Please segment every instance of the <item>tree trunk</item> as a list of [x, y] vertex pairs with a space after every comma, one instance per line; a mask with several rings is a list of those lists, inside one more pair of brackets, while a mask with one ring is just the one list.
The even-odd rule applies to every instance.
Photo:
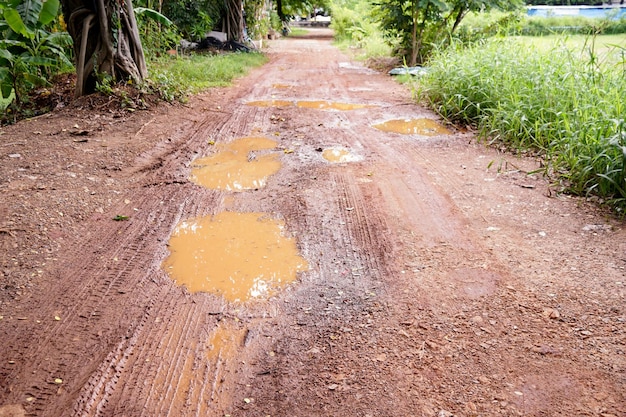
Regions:
[[68, 31], [74, 42], [74, 47], [77, 77], [75, 95], [80, 96], [94, 92], [99, 74], [108, 74], [116, 80], [131, 79], [136, 82], [142, 81], [147, 76], [147, 70], [141, 42], [131, 0], [62, 0], [63, 10]]
[[410, 67], [416, 66], [417, 56], [419, 49], [417, 36], [418, 14], [417, 4], [417, 0], [412, 0], [412, 17], [413, 23], [412, 27], [411, 52], [409, 63]]
[[233, 40], [239, 42], [244, 42], [244, 21], [242, 0], [225, 0], [226, 15], [225, 18], [225, 27], [224, 31], [228, 34], [228, 40]]
[[282, 0], [277, 0], [276, 7], [278, 16], [281, 22], [285, 22], [287, 20], [283, 11]]

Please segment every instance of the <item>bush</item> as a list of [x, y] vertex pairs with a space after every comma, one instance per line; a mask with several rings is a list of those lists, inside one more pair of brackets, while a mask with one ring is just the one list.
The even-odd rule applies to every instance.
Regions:
[[564, 47], [555, 48], [547, 52], [542, 52], [525, 43], [504, 38], [487, 41], [468, 48], [453, 48], [440, 52], [432, 59], [429, 73], [421, 79], [416, 91], [419, 98], [426, 102], [448, 120], [474, 125], [478, 128], [482, 138], [503, 143], [512, 148], [523, 150], [532, 149], [545, 157], [547, 174], [556, 174], [570, 192], [583, 195], [597, 195], [620, 210], [626, 208], [626, 106], [623, 93], [626, 89], [626, 61], [600, 63], [594, 52], [575, 53]]

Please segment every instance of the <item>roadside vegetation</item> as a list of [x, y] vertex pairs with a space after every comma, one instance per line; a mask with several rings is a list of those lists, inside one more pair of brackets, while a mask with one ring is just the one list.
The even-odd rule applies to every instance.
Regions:
[[596, 196], [620, 210], [626, 206], [626, 129], [624, 93], [626, 89], [626, 60], [600, 59], [593, 48], [594, 38], [581, 50], [570, 49], [565, 43], [543, 51], [524, 39], [498, 38], [477, 43], [469, 47], [459, 46], [438, 52], [430, 61], [429, 72], [415, 84], [418, 99], [427, 103], [448, 121], [477, 127], [480, 137], [492, 143], [504, 143], [508, 148], [525, 153], [531, 150], [545, 159], [544, 173], [554, 176], [564, 189], [579, 195]]
[[[626, 37], [626, 19], [594, 19], [579, 17], [527, 17], [524, 10], [505, 11], [494, 8], [488, 13], [468, 12], [453, 32], [439, 24], [440, 34], [421, 48], [416, 61], [428, 68], [427, 74], [411, 81], [416, 99], [431, 107], [449, 122], [469, 126], [477, 130], [481, 140], [517, 153], [538, 156], [543, 162], [541, 172], [551, 178], [557, 190], [593, 198], [612, 207], [619, 214], [626, 209]], [[352, 17], [341, 22], [340, 39], [367, 56], [368, 36], [353, 38], [352, 33], [361, 34], [364, 20], [353, 15], [360, 10], [358, 6], [348, 5]], [[411, 65], [406, 50], [407, 38], [376, 27], [376, 7], [365, 9], [366, 21], [372, 25], [367, 32], [384, 33], [384, 38], [395, 53], [404, 58], [404, 65]], [[448, 2], [450, 9], [457, 2]]]
[[214, 87], [228, 86], [234, 78], [244, 75], [249, 68], [259, 66], [267, 62], [267, 58], [262, 53], [234, 53], [236, 54], [208, 55], [197, 54], [175, 58], [167, 57], [150, 60], [148, 83], [152, 85], [164, 99], [170, 101], [177, 100], [184, 101], [190, 95]]
[[[260, 65], [266, 61], [261, 52], [235, 53], [211, 52], [195, 53], [183, 51], [179, 45], [183, 38], [197, 42], [214, 28], [225, 11], [221, 1], [207, 0], [190, 5], [201, 9], [191, 11], [189, 2], [180, 0], [163, 3], [146, 0], [133, 1], [134, 12], [143, 50], [147, 75], [138, 81], [134, 76], [126, 78], [116, 73], [112, 74], [101, 67], [93, 65], [90, 74], [78, 74], [78, 78], [93, 77], [93, 91], [107, 95], [122, 95], [124, 106], [133, 107], [133, 97], [152, 95], [167, 100], [185, 100], [188, 95], [210, 87], [228, 85], [234, 78], [243, 75], [248, 68]], [[68, 102], [75, 93], [69, 85], [76, 83], [75, 54], [76, 50], [62, 14], [60, 0], [35, 0], [24, 2], [17, 0], [0, 0], [0, 73], [0, 107], [2, 123], [11, 123], [26, 117], [36, 116]], [[256, 39], [266, 36], [269, 30], [280, 28], [280, 22], [262, 1], [248, 1], [245, 12], [256, 18], [249, 24], [249, 35]], [[140, 97], [138, 103], [145, 103]]]

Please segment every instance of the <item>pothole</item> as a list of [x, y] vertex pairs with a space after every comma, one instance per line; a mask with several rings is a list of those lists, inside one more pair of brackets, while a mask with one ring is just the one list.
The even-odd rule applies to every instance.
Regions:
[[291, 101], [281, 100], [260, 100], [256, 101], [251, 101], [246, 103], [247, 105], [257, 107], [290, 107], [294, 105], [295, 104]]
[[164, 268], [178, 285], [185, 285], [190, 292], [208, 292], [220, 295], [230, 302], [238, 301], [243, 302], [253, 299], [265, 299], [271, 296], [281, 287], [294, 281], [297, 273], [308, 269], [308, 262], [299, 255], [294, 239], [284, 236], [284, 222], [273, 219], [264, 213], [249, 213], [223, 212], [216, 215], [183, 221], [175, 228], [169, 243], [170, 255], [163, 263]]
[[337, 147], [333, 147], [324, 149], [322, 153], [323, 158], [332, 163], [337, 163], [356, 162], [362, 160], [360, 156], [352, 154], [349, 150], [343, 148]]
[[412, 134], [426, 136], [430, 136], [450, 134], [452, 133], [450, 131], [439, 123], [431, 119], [423, 118], [418, 119], [402, 119], [390, 120], [380, 124], [374, 125], [373, 127], [383, 131], [402, 134]]
[[377, 106], [365, 104], [351, 103], [347, 103], [324, 101], [297, 101], [296, 106], [301, 108], [305, 108], [323, 110], [327, 110], [348, 111], [367, 108], [372, 108]]
[[265, 186], [269, 177], [277, 172], [281, 166], [278, 153], [261, 152], [275, 149], [278, 143], [272, 139], [261, 137], [248, 137], [235, 140], [227, 144], [216, 145], [217, 153], [213, 155], [195, 160], [192, 165], [190, 180], [199, 185], [212, 189], [221, 189], [231, 191], [241, 191], [261, 188]]
[[325, 110], [348, 111], [361, 109], [379, 107], [375, 105], [355, 103], [348, 103], [336, 102], [321, 100], [302, 100], [298, 101], [276, 100], [260, 100], [258, 101], [252, 101], [245, 103], [250, 106], [263, 107], [278, 107], [282, 108], [295, 106], [300, 108], [304, 108], [321, 110]]

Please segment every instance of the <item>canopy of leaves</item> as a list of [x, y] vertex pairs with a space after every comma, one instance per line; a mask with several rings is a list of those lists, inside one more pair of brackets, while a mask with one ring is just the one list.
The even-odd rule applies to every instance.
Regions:
[[406, 58], [410, 65], [425, 62], [433, 48], [437, 45], [447, 41], [463, 19], [470, 12], [488, 11], [492, 9], [513, 10], [523, 5], [523, 0], [452, 0], [448, 1], [440, 0], [376, 0], [374, 10], [374, 14], [380, 22], [387, 37], [395, 44], [400, 46], [398, 53]]

